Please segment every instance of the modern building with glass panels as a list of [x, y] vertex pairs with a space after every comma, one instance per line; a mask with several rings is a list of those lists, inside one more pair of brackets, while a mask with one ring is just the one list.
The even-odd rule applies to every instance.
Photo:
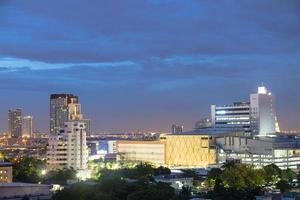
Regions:
[[275, 164], [282, 169], [286, 169], [289, 168], [294, 170], [299, 169], [300, 163], [300, 148], [297, 139], [293, 138], [264, 138], [254, 139], [245, 137], [225, 136], [216, 138], [217, 164], [221, 165], [228, 160], [239, 160], [243, 163], [253, 165], [259, 167], [265, 166], [271, 164]]
[[212, 127], [215, 128], [224, 128], [241, 129], [245, 131], [247, 133], [251, 133], [250, 126], [250, 103], [248, 102], [236, 102], [231, 105], [226, 105], [220, 106], [212, 105], [211, 108], [211, 115]]

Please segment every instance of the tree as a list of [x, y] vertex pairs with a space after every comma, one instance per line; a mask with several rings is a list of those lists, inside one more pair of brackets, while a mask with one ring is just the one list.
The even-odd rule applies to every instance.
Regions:
[[268, 165], [263, 167], [263, 168], [265, 172], [265, 177], [266, 181], [269, 185], [273, 185], [277, 183], [278, 182], [281, 175], [281, 169], [277, 166], [275, 164], [272, 164]]
[[280, 181], [276, 183], [276, 188], [279, 189], [282, 194], [286, 192], [289, 192], [292, 188], [290, 184], [285, 180], [280, 180]]
[[287, 170], [282, 170], [281, 173], [281, 179], [284, 180], [288, 181], [289, 183], [293, 182], [294, 179], [297, 179], [297, 174], [293, 171], [290, 169], [285, 169]]
[[42, 160], [36, 158], [28, 157], [23, 157], [25, 158], [16, 159], [12, 159], [11, 161], [13, 164], [13, 175], [14, 181], [27, 182], [33, 183], [37, 183], [43, 180], [43, 178], [42, 171], [46, 169], [46, 162]]
[[72, 179], [76, 179], [76, 171], [73, 169], [61, 169], [63, 170], [59, 170], [49, 171], [46, 178], [47, 180], [48, 181], [54, 183], [65, 184], [67, 180]]
[[225, 188], [230, 188], [239, 190], [248, 189], [254, 189], [258, 187], [260, 187], [265, 184], [265, 175], [263, 170], [261, 169], [256, 169], [252, 166], [243, 164], [236, 164], [232, 166], [230, 166], [225, 168], [221, 175], [221, 180]]
[[171, 199], [175, 196], [175, 192], [173, 188], [168, 185], [170, 184], [163, 183], [159, 182], [161, 183], [154, 184], [150, 184], [144, 187], [139, 188], [138, 190], [128, 195], [127, 200], [142, 200], [140, 199], [147, 200], [162, 200]]

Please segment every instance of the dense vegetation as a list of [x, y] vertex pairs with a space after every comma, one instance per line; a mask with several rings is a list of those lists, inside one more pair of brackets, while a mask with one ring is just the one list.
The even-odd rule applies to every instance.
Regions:
[[208, 175], [208, 185], [212, 190], [207, 193], [205, 197], [218, 200], [233, 200], [254, 199], [258, 195], [262, 195], [263, 188], [268, 187], [273, 187], [279, 189], [282, 193], [287, 192], [291, 190], [291, 184], [293, 180], [297, 179], [297, 174], [290, 169], [282, 170], [273, 164], [264, 167], [260, 169], [255, 168], [249, 165], [233, 163], [230, 163], [225, 165], [223, 169], [212, 169]]
[[163, 183], [157, 183], [151, 178], [155, 175], [170, 174], [170, 169], [162, 167], [156, 168], [150, 165], [146, 164], [140, 164], [132, 168], [127, 168], [114, 170], [110, 170], [104, 169], [99, 172], [99, 178], [96, 184], [92, 186], [88, 186], [83, 183], [79, 183], [75, 184], [70, 187], [63, 190], [54, 195], [53, 200], [63, 200], [67, 199], [78, 200], [140, 200], [166, 200], [170, 199], [175, 200], [181, 200], [188, 199], [189, 195], [189, 191], [185, 190], [178, 194], [169, 184]]
[[[96, 199], [128, 200], [143, 199], [147, 200], [174, 199], [188, 199], [192, 191], [200, 197], [208, 198], [218, 200], [233, 200], [254, 199], [255, 196], [262, 194], [265, 188], [277, 188], [283, 193], [290, 191], [292, 183], [297, 179], [299, 183], [300, 176], [290, 169], [282, 170], [273, 164], [260, 168], [256, 168], [252, 166], [238, 163], [227, 163], [221, 168], [214, 168], [209, 173], [207, 179], [199, 179], [198, 175], [192, 170], [183, 170], [185, 176], [194, 178], [194, 188], [185, 188], [179, 193], [174, 190], [169, 184], [155, 182], [153, 176], [171, 173], [170, 169], [163, 167], [156, 168], [149, 164], [127, 165], [115, 168], [113, 163], [105, 163], [104, 166], [96, 168], [94, 178], [95, 184], [88, 184], [81, 182], [70, 186], [66, 186], [65, 189], [55, 194], [53, 198], [55, 200], [71, 199], [74, 200], [91, 200]], [[54, 171], [49, 171], [46, 173], [42, 173], [46, 168], [46, 162], [35, 158], [9, 159], [13, 164], [13, 171], [14, 181], [36, 183], [40, 182], [49, 184], [54, 183], [65, 185], [68, 179], [76, 179], [76, 171], [70, 169]], [[96, 166], [104, 163], [99, 162]]]

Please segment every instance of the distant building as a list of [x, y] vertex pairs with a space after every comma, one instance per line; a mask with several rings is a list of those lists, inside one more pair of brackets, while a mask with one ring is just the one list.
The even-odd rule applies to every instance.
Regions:
[[195, 129], [202, 129], [211, 128], [212, 126], [212, 122], [211, 118], [204, 118], [200, 120], [195, 123]]
[[[252, 134], [258, 136], [270, 136], [275, 135], [276, 131], [276, 118], [275, 103], [275, 99], [273, 95], [269, 92], [267, 90], [264, 86], [262, 86], [258, 88], [258, 92], [255, 94], [251, 94], [250, 96], [251, 118], [251, 126]], [[278, 124], [277, 127], [279, 127]]]
[[16, 109], [14, 110], [9, 110], [8, 113], [8, 127], [9, 133], [12, 139], [13, 138], [18, 138], [22, 137], [22, 110], [20, 109]]
[[[72, 119], [70, 117], [75, 118], [75, 112], [76, 112], [78, 108], [74, 104], [78, 104], [78, 97], [73, 95], [74, 94], [52, 94], [50, 97], [50, 134], [54, 135], [58, 133], [64, 126], [64, 123]], [[74, 105], [69, 107], [70, 104]]]
[[11, 183], [13, 179], [12, 174], [12, 163], [6, 162], [0, 162], [0, 183]]
[[75, 96], [72, 94], [52, 94], [50, 97], [50, 134], [56, 134], [58, 133], [60, 129], [64, 127], [64, 123], [68, 121], [81, 121], [85, 123], [86, 131], [87, 136], [91, 135], [91, 123], [89, 119], [85, 119], [81, 111], [81, 105], [77, 96]]
[[212, 127], [215, 128], [231, 128], [232, 130], [236, 129], [240, 129], [245, 131], [247, 133], [251, 133], [250, 124], [250, 103], [246, 102], [237, 102], [230, 105], [219, 106], [213, 105], [211, 107], [211, 115]]
[[172, 134], [179, 134], [183, 132], [183, 126], [175, 124], [173, 124], [171, 128], [172, 130]]
[[22, 116], [22, 137], [32, 137], [33, 129], [33, 117], [31, 116]]
[[65, 126], [58, 134], [50, 136], [47, 148], [47, 161], [48, 169], [51, 170], [68, 168], [72, 168], [76, 170], [83, 170], [87, 169], [88, 151], [86, 142], [86, 138], [85, 123], [78, 121], [71, 121], [69, 122], [65, 122]]

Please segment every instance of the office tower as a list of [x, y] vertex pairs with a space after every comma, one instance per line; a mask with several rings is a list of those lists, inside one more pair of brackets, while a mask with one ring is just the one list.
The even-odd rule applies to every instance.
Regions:
[[8, 113], [8, 125], [9, 133], [12, 138], [20, 138], [22, 135], [22, 120], [21, 116], [22, 114], [22, 110], [20, 109], [16, 109], [14, 110], [9, 110]]
[[251, 126], [252, 134], [258, 136], [271, 136], [275, 134], [276, 132], [276, 120], [275, 103], [275, 99], [273, 95], [269, 92], [267, 91], [266, 87], [262, 86], [258, 88], [258, 92], [255, 94], [251, 94], [250, 96], [251, 110]]
[[52, 94], [50, 97], [50, 134], [56, 134], [58, 133], [60, 129], [64, 127], [64, 123], [72, 119], [76, 119], [77, 118], [76, 114], [77, 114], [81, 115], [80, 110], [80, 106], [78, 106], [78, 97], [73, 95], [74, 94]]
[[177, 125], [178, 124], [173, 124], [172, 127], [172, 134], [179, 134], [183, 132], [183, 126]]
[[33, 127], [33, 117], [31, 116], [22, 116], [22, 137], [32, 137]]
[[247, 132], [245, 133], [249, 133], [251, 132], [250, 127], [250, 103], [248, 102], [236, 102], [231, 105], [218, 106], [214, 105], [211, 106], [211, 113], [212, 127], [215, 128], [226, 128], [234, 130], [239, 130]]
[[59, 131], [56, 135], [50, 135], [47, 150], [47, 165], [49, 170], [54, 170], [68, 168], [72, 168], [76, 170], [83, 170], [87, 169], [88, 151], [86, 140], [86, 136], [85, 123], [78, 121], [70, 121], [65, 123], [64, 128]]

